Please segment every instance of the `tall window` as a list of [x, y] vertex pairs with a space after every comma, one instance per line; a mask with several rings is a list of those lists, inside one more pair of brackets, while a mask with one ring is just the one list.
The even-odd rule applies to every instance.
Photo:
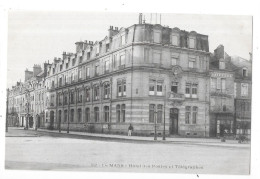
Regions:
[[89, 78], [90, 76], [90, 68], [88, 67], [86, 67], [86, 78]]
[[153, 55], [153, 63], [160, 64], [161, 62], [161, 53], [157, 52], [154, 52]]
[[163, 105], [157, 105], [157, 123], [162, 123], [162, 111]]
[[122, 104], [121, 110], [122, 116], [122, 122], [125, 122], [125, 104]]
[[70, 103], [73, 104], [74, 104], [74, 92], [71, 92], [70, 95]]
[[68, 104], [68, 100], [67, 93], [64, 93], [64, 104], [67, 105]]
[[125, 45], [126, 41], [125, 38], [125, 34], [121, 36], [121, 45]]
[[110, 98], [110, 85], [111, 84], [107, 83], [105, 84], [104, 85], [104, 99], [106, 99]]
[[78, 103], [82, 103], [82, 91], [80, 90], [78, 90]]
[[109, 122], [109, 106], [105, 106], [104, 109], [104, 114], [105, 122]]
[[192, 110], [193, 108], [192, 120], [192, 124], [196, 124], [197, 122], [197, 118], [198, 108], [194, 106], [193, 106]]
[[221, 91], [224, 92], [226, 91], [226, 79], [225, 78], [221, 78]]
[[58, 96], [58, 101], [60, 107], [62, 104], [62, 93], [59, 93]]
[[126, 96], [126, 81], [124, 80], [119, 80], [117, 83], [117, 91], [118, 97], [125, 96]]
[[190, 106], [186, 106], [185, 109], [186, 113], [185, 111], [185, 124], [190, 124], [191, 112], [191, 107]]
[[71, 109], [70, 114], [70, 121], [73, 122], [74, 120], [74, 109]]
[[120, 108], [120, 106], [119, 103], [116, 107], [116, 116], [117, 122], [120, 122], [120, 111], [121, 113]]
[[160, 43], [161, 41], [161, 33], [159, 31], [155, 31], [154, 34], [154, 43]]
[[105, 63], [105, 73], [109, 72], [110, 61], [108, 60], [106, 60]]
[[66, 122], [68, 117], [68, 111], [66, 110], [64, 110], [64, 122]]
[[241, 83], [241, 96], [248, 96], [248, 84], [246, 83]]
[[221, 61], [219, 63], [219, 69], [225, 69], [225, 62]]
[[190, 58], [189, 61], [189, 65], [188, 63], [189, 68], [193, 68], [191, 69], [195, 68], [195, 63], [196, 59], [194, 58]]
[[150, 80], [149, 83], [149, 95], [155, 95], [155, 87], [156, 81], [154, 80]]
[[211, 78], [211, 89], [214, 90], [216, 89], [217, 83], [217, 78]]
[[188, 97], [189, 98], [191, 93], [191, 89], [190, 91], [191, 87], [191, 83], [186, 83], [185, 92], [185, 97]]
[[62, 86], [62, 77], [60, 77], [59, 80], [59, 86]]
[[152, 123], [154, 122], [154, 118], [155, 106], [154, 104], [150, 104], [149, 107], [149, 122]]
[[172, 45], [177, 46], [178, 44], [178, 39], [176, 35], [172, 35]]
[[99, 64], [95, 64], [95, 76], [99, 75]]
[[178, 93], [178, 82], [172, 82], [171, 91], [171, 92]]
[[95, 86], [94, 89], [94, 100], [99, 100], [99, 86]]
[[58, 115], [59, 119], [58, 117], [59, 122], [61, 122], [62, 116], [62, 112], [63, 111], [59, 110], [59, 117]]
[[189, 48], [195, 48], [195, 39], [191, 38], [189, 40]]
[[192, 98], [197, 98], [197, 91], [198, 85], [196, 84], [192, 84]]
[[82, 122], [82, 111], [80, 107], [78, 110], [78, 122]]
[[94, 116], [95, 122], [99, 122], [99, 109], [100, 108], [96, 107], [94, 109]]
[[85, 92], [86, 96], [86, 102], [89, 102], [90, 100], [90, 88], [86, 88]]
[[162, 83], [161, 82], [157, 82], [157, 94], [158, 96], [162, 96]]
[[87, 108], [85, 110], [85, 120], [86, 122], [90, 122], [90, 110], [91, 109]]
[[124, 66], [125, 64], [125, 55], [120, 55], [120, 62], [119, 66]]
[[179, 60], [175, 57], [172, 57], [171, 60], [171, 65], [173, 66], [177, 65], [177, 60]]
[[79, 79], [82, 79], [82, 70], [80, 69], [79, 68], [78, 73]]
[[248, 76], [247, 69], [248, 68], [243, 68], [242, 71], [242, 75], [243, 77], [247, 77]]

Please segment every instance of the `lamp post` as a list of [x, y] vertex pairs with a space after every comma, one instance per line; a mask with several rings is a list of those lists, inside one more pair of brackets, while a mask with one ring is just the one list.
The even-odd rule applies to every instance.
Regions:
[[165, 93], [163, 94], [165, 94], [164, 103], [164, 118], [163, 131], [163, 140], [167, 139], [165, 137], [165, 117], [166, 103], [166, 96], [167, 98], [166, 91], [166, 84], [164, 88], [165, 89]]
[[154, 121], [155, 129], [154, 136], [154, 140], [157, 140], [157, 125], [156, 127], [157, 123], [157, 119], [156, 115], [157, 117], [157, 113], [155, 110], [154, 115]]

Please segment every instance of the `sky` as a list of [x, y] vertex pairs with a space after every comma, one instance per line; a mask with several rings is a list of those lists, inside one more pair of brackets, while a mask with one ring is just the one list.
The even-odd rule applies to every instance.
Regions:
[[[27, 67], [31, 71], [34, 64], [38, 64], [42, 65], [45, 61], [53, 62], [54, 57], [61, 57], [63, 51], [75, 53], [75, 42], [82, 40], [100, 41], [107, 35], [109, 26], [119, 27], [127, 27], [138, 23], [138, 13], [116, 13], [108, 12], [104, 13], [86, 12], [73, 12], [21, 11], [10, 11], [8, 15], [8, 43], [7, 66], [7, 87], [10, 87], [18, 81], [24, 81], [24, 72]], [[224, 45], [226, 52], [232, 56], [239, 56], [246, 59], [249, 59], [249, 52], [252, 52], [252, 16], [199, 15], [177, 14], [161, 14], [161, 25], [168, 26], [172, 28], [177, 27], [182, 30], [191, 31], [195, 31], [201, 34], [208, 35], [209, 39], [209, 49], [211, 53], [220, 44]], [[155, 13], [151, 21], [151, 13], [143, 13], [147, 23], [155, 23]], [[159, 13], [157, 16], [157, 23], [159, 23]]]

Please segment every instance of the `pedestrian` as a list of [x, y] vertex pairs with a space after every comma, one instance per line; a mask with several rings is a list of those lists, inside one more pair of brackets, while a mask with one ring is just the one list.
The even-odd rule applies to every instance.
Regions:
[[128, 136], [131, 136], [133, 130], [134, 130], [132, 125], [130, 123], [130, 126], [128, 128]]

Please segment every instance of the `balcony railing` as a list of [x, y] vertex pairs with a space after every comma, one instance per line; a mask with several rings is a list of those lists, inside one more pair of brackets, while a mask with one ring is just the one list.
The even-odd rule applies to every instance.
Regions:
[[168, 99], [171, 100], [185, 100], [185, 98], [184, 94], [177, 93], [171, 92], [170, 91]]
[[211, 106], [210, 109], [211, 112], [216, 113], [233, 113], [234, 112], [234, 108], [231, 106]]

